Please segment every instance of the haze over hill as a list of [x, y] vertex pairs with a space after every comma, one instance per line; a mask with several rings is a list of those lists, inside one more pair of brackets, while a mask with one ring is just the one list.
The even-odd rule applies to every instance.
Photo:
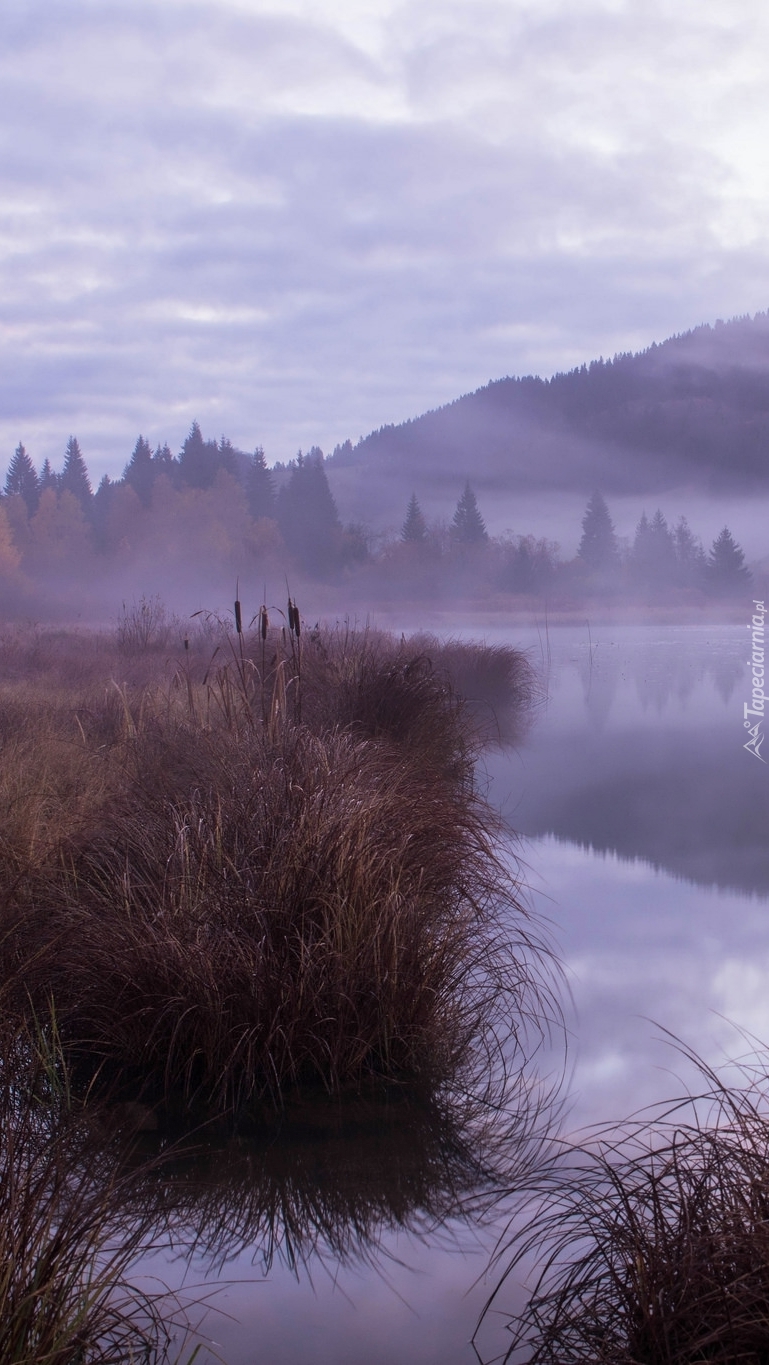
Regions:
[[381, 480], [382, 507], [402, 503], [405, 489], [428, 501], [470, 476], [480, 498], [549, 491], [585, 495], [598, 486], [608, 495], [658, 495], [684, 486], [703, 494], [732, 495], [769, 490], [769, 313], [699, 327], [641, 352], [597, 360], [547, 380], [532, 376], [498, 379], [450, 404], [399, 425], [386, 426], [357, 442], [337, 447], [328, 465], [334, 491], [351, 514], [363, 515], [372, 500], [372, 479]]

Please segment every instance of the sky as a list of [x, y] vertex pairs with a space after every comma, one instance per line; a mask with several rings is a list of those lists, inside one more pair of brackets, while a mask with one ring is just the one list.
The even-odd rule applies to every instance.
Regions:
[[317, 443], [325, 449], [439, 405], [504, 374], [544, 374], [647, 344], [704, 322], [764, 310], [769, 303], [769, 8], [743, 0], [225, 0], [3, 0], [0, 24], [0, 468], [21, 439], [38, 465], [47, 456], [60, 469], [68, 435], [77, 434], [93, 477], [119, 475], [139, 433], [178, 449], [194, 419], [209, 436], [227, 435], [246, 451], [262, 444], [270, 464]]

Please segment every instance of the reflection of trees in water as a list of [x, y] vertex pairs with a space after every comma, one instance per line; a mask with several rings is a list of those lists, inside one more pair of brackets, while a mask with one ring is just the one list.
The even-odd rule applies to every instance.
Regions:
[[581, 682], [586, 715], [591, 728], [597, 732], [603, 729], [620, 687], [632, 682], [642, 709], [662, 716], [674, 698], [684, 708], [699, 684], [710, 681], [726, 706], [744, 672], [740, 661], [715, 650], [707, 654], [679, 642], [673, 645], [613, 648], [603, 643], [585, 647], [576, 664]]
[[729, 703], [739, 681], [747, 672], [747, 665], [743, 666], [737, 661], [730, 658], [715, 656], [711, 669], [715, 687], [725, 705]]
[[599, 646], [592, 646], [581, 656], [577, 665], [582, 686], [586, 714], [591, 730], [601, 732], [604, 728], [617, 692], [620, 680], [619, 662], [614, 655], [605, 653], [599, 659]]

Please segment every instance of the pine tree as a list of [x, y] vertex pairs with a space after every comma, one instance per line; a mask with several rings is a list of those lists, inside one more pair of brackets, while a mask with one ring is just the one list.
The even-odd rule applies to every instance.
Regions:
[[704, 580], [706, 560], [702, 546], [689, 527], [686, 517], [682, 515], [673, 532], [673, 540], [676, 568], [676, 580], [682, 587], [692, 587], [701, 585]]
[[[116, 485], [110, 480], [109, 475], [105, 474], [100, 481], [93, 498], [92, 523], [94, 538], [97, 548], [102, 551], [112, 548], [108, 545], [108, 533], [107, 529], [109, 512]], [[127, 468], [123, 478], [127, 478]]]
[[71, 436], [68, 441], [63, 469], [59, 481], [59, 488], [61, 492], [70, 492], [85, 511], [91, 508], [93, 494], [86, 465], [76, 437]]
[[633, 574], [638, 582], [649, 588], [660, 588], [671, 585], [676, 577], [676, 559], [673, 537], [662, 512], [658, 508], [650, 523], [644, 510], [637, 526], [630, 563]]
[[285, 544], [300, 565], [310, 573], [323, 573], [334, 567], [339, 558], [342, 530], [338, 512], [325, 473], [323, 452], [315, 446], [305, 457], [299, 450], [296, 461], [291, 463], [289, 480], [280, 491], [277, 501], [277, 519]]
[[415, 494], [413, 492], [407, 508], [406, 517], [401, 532], [401, 540], [406, 543], [424, 544], [427, 536], [427, 525]]
[[468, 481], [457, 505], [452, 522], [452, 536], [460, 544], [478, 544], [488, 541], [488, 535], [484, 521], [479, 510], [475, 496]]
[[19, 443], [10, 462], [5, 483], [4, 492], [6, 496], [20, 496], [27, 506], [28, 515], [33, 515], [38, 505], [40, 493], [40, 482], [31, 459], [22, 443]]
[[238, 453], [229, 438], [222, 435], [218, 445], [218, 455], [217, 474], [221, 469], [234, 477], [238, 479]]
[[123, 477], [126, 484], [132, 487], [137, 494], [143, 506], [148, 507], [151, 501], [153, 485], [157, 471], [154, 465], [151, 447], [147, 441], [140, 435], [137, 440], [131, 458], [124, 471]]
[[276, 515], [276, 497], [273, 477], [267, 466], [263, 448], [257, 447], [250, 461], [245, 483], [246, 495], [250, 514], [256, 521], [263, 518], [274, 519]]
[[57, 491], [59, 486], [59, 478], [53, 470], [48, 458], [46, 458], [41, 469], [40, 480], [40, 495], [47, 490]]
[[162, 446], [158, 445], [153, 455], [153, 464], [155, 475], [164, 474], [172, 479], [176, 466], [176, 462], [167, 443]]
[[726, 525], [714, 541], [706, 562], [705, 575], [706, 586], [713, 595], [730, 595], [746, 588], [751, 581], [752, 576], [744, 564], [744, 553], [734, 540]]
[[204, 489], [212, 486], [221, 464], [219, 447], [216, 441], [204, 441], [199, 424], [195, 420], [179, 454], [178, 466], [182, 481], [191, 487]]
[[589, 570], [596, 573], [606, 573], [617, 567], [619, 560], [618, 546], [613, 524], [605, 501], [602, 495], [596, 491], [589, 500], [582, 521], [583, 532], [577, 554]]
[[613, 523], [604, 499], [600, 493], [594, 493], [586, 507], [585, 514], [582, 518], [582, 538], [576, 553], [585, 565], [595, 573], [607, 572], [615, 567], [619, 561], [619, 551]]

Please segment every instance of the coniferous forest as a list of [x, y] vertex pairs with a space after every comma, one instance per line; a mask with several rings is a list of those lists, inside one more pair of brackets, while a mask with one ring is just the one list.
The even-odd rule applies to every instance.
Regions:
[[660, 507], [642, 513], [632, 539], [617, 538], [609, 505], [599, 491], [587, 500], [576, 556], [567, 559], [556, 542], [524, 533], [490, 536], [478, 497], [468, 479], [459, 489], [453, 518], [433, 518], [414, 493], [404, 502], [402, 523], [388, 534], [376, 533], [363, 523], [343, 524], [330, 486], [323, 452], [317, 446], [283, 466], [269, 469], [262, 447], [244, 453], [225, 438], [208, 440], [195, 422], [177, 455], [139, 436], [120, 479], [103, 478], [95, 490], [77, 437], [69, 438], [59, 472], [46, 459], [39, 471], [22, 443], [10, 457], [0, 506], [0, 579], [6, 611], [37, 612], [58, 593], [81, 593], [86, 605], [98, 584], [125, 592], [147, 591], [188, 601], [231, 586], [238, 577], [257, 586], [287, 577], [294, 583], [344, 584], [346, 600], [440, 602], [449, 594], [492, 603], [512, 598], [568, 609], [587, 600], [607, 598], [686, 608], [742, 596], [753, 581], [742, 550], [726, 525], [711, 546], [703, 543], [684, 517], [670, 525]]

